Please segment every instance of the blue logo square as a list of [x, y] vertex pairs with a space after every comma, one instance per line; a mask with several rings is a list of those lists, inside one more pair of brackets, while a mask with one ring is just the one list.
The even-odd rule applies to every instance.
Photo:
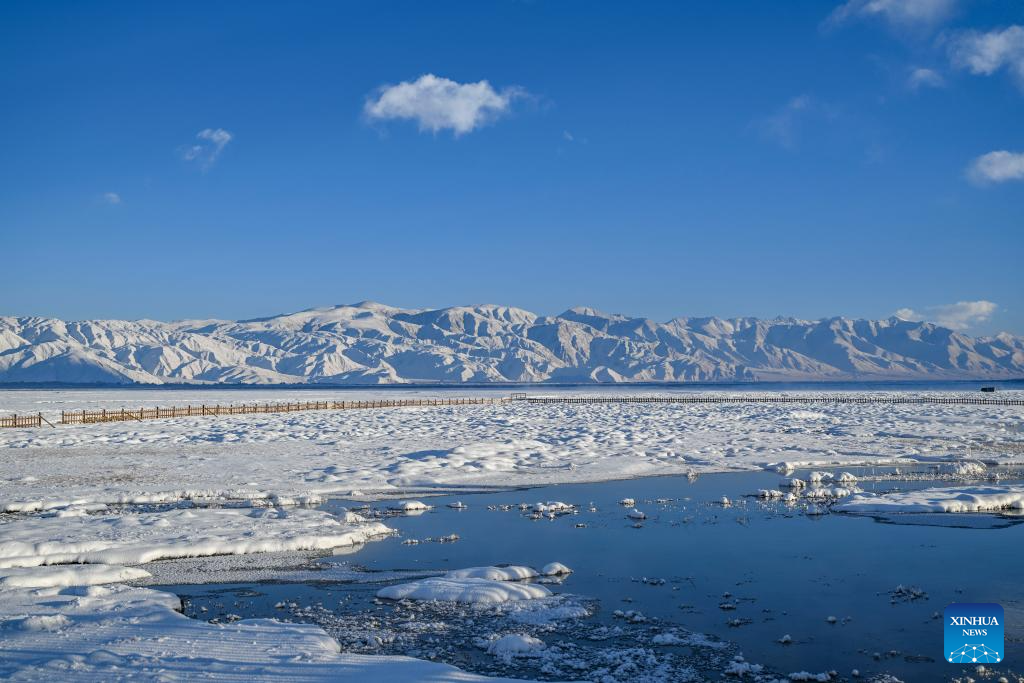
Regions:
[[953, 603], [946, 607], [944, 615], [944, 658], [948, 663], [963, 664], [998, 663], [1002, 661], [1004, 656], [1004, 611], [1001, 605], [993, 603]]

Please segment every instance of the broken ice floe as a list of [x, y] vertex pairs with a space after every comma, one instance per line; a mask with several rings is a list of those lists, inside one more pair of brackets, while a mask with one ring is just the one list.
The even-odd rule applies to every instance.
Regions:
[[534, 504], [533, 511], [537, 513], [559, 515], [570, 514], [576, 511], [576, 506], [559, 501], [550, 501], [546, 502], [538, 502]]

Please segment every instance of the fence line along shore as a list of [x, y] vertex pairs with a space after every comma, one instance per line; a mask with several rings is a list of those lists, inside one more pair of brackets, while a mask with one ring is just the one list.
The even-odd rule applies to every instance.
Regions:
[[[960, 395], [956, 396], [828, 395], [794, 396], [740, 395], [717, 395], [699, 394], [680, 396], [544, 396], [514, 393], [507, 397], [449, 398], [340, 401], [316, 401], [260, 404], [196, 405], [131, 409], [126, 408], [93, 410], [61, 411], [59, 425], [74, 425], [173, 418], [280, 413], [319, 410], [339, 410], [480, 405], [498, 405], [513, 401], [546, 404], [715, 404], [738, 403], [791, 404], [911, 404], [958, 405], [1024, 406], [1024, 399], [978, 398]], [[57, 427], [54, 423], [44, 417], [42, 413], [0, 415], [0, 428]]]
[[860, 396], [838, 395], [806, 396], [781, 396], [705, 395], [658, 397], [654, 396], [588, 396], [578, 397], [532, 396], [513, 394], [511, 399], [537, 403], [598, 404], [605, 403], [682, 403], [686, 404], [705, 403], [791, 403], [814, 404], [840, 403], [847, 404], [920, 404], [1024, 406], [1024, 399], [992, 399], [961, 396], [948, 397], [928, 396]]

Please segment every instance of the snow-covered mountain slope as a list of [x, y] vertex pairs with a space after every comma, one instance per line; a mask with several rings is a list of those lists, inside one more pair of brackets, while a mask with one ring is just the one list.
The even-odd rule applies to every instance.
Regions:
[[975, 339], [933, 324], [892, 319], [876, 321], [835, 318], [825, 320], [680, 318], [663, 323], [577, 307], [550, 318], [516, 308], [486, 305], [427, 310], [409, 310], [365, 302], [244, 321], [66, 321], [33, 317], [0, 317], [0, 382], [131, 383], [290, 383], [369, 384], [421, 382], [572, 382], [1008, 378], [1024, 377], [1024, 338], [1005, 334]]

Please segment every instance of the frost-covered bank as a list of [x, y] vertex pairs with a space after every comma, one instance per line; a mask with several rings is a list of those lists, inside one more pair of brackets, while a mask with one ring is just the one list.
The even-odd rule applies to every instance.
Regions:
[[129, 514], [88, 514], [72, 509], [55, 513], [12, 518], [0, 526], [0, 568], [80, 563], [137, 565], [163, 559], [306, 550], [324, 550], [360, 544], [391, 532], [384, 524], [366, 520], [351, 512], [340, 518], [324, 512], [306, 509], [227, 509], [213, 508], [177, 509]]
[[58, 677], [84, 681], [106, 681], [133, 678], [148, 680], [192, 680], [209, 677], [227, 681], [295, 680], [300, 681], [496, 681], [466, 673], [451, 666], [407, 657], [383, 657], [341, 653], [339, 643], [317, 626], [262, 619], [244, 620], [229, 624], [211, 624], [181, 615], [179, 598], [169, 593], [119, 584], [82, 586], [83, 579], [69, 575], [51, 588], [0, 588], [0, 676], [18, 680], [53, 680]]
[[58, 675], [73, 675], [76, 680], [107, 680], [134, 677], [187, 680], [210, 675], [222, 680], [258, 680], [288, 678], [292, 680], [492, 680], [467, 674], [453, 667], [405, 657], [372, 657], [340, 653], [340, 645], [319, 627], [258, 619], [215, 625], [182, 616], [177, 595], [124, 584], [148, 579], [144, 564], [163, 559], [348, 547], [390, 533], [387, 527], [349, 512], [339, 517], [313, 509], [176, 509], [141, 513], [69, 507], [55, 512], [7, 515], [0, 528], [0, 676], [28, 680], [49, 680]]

